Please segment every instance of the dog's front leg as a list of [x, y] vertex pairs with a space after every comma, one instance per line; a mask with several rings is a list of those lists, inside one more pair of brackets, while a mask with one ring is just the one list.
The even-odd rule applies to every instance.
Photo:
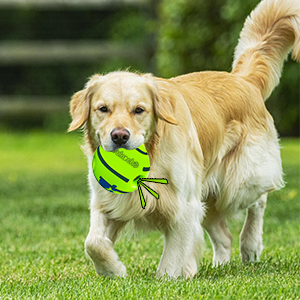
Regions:
[[179, 276], [183, 276], [187, 278], [193, 277], [197, 272], [202, 249], [204, 244], [203, 231], [201, 226], [202, 212], [202, 208], [201, 204], [197, 203], [197, 206], [190, 206], [185, 212], [182, 217], [164, 231], [165, 237], [165, 242], [163, 254], [158, 269], [158, 276], [162, 276], [165, 274], [175, 278]]
[[86, 252], [93, 262], [96, 270], [99, 275], [112, 276], [120, 276], [124, 277], [126, 274], [126, 267], [120, 262], [117, 254], [113, 248], [113, 244], [116, 239], [117, 235], [120, 230], [125, 224], [124, 222], [108, 219], [106, 215], [100, 212], [100, 210], [91, 206], [91, 215], [90, 230], [85, 242], [85, 248]]

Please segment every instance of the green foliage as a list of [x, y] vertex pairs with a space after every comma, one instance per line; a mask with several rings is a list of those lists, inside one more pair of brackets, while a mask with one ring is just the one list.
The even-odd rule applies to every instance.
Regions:
[[[153, 71], [156, 75], [170, 77], [194, 71], [213, 70], [230, 71], [233, 53], [238, 40], [239, 33], [246, 17], [259, 1], [257, 0], [217, 0], [213, 1], [199, 0], [162, 0], [158, 8], [159, 12], [158, 23], [151, 21], [151, 8], [114, 6], [103, 10], [87, 9], [78, 9], [46, 10], [29, 7], [20, 9], [0, 9], [0, 41], [19, 40], [57, 40], [61, 39], [72, 40], [105, 40], [130, 44], [139, 47], [148, 47], [146, 58], [139, 57], [132, 59], [116, 58], [102, 59], [93, 63], [67, 63], [43, 65], [17, 65], [1, 66], [0, 81], [0, 94], [5, 95], [71, 95], [83, 87], [88, 77], [95, 73], [105, 73], [118, 69], [124, 69], [128, 67], [145, 72]], [[289, 62], [285, 65], [280, 85], [268, 101], [267, 106], [274, 118], [279, 131], [283, 135], [298, 135], [299, 125], [299, 66], [294, 62]], [[43, 126], [50, 129], [63, 129], [56, 124], [50, 120], [40, 120], [34, 123], [32, 118], [18, 118], [20, 126]], [[153, 70], [154, 60], [155, 44], [153, 36], [158, 33], [156, 57], [157, 65], [157, 73]], [[5, 125], [15, 127], [15, 121]], [[68, 123], [68, 118], [65, 113], [64, 123]]]
[[[160, 28], [158, 40], [157, 61], [158, 74], [164, 77], [171, 77], [195, 71], [213, 70], [222, 71], [230, 71], [234, 49], [238, 41], [240, 31], [246, 18], [259, 1], [257, 0], [224, 0], [209, 1], [203, 0], [163, 0], [159, 8], [160, 22]], [[285, 65], [280, 85], [268, 101], [267, 106], [274, 118], [280, 133], [283, 135], [297, 135], [299, 128], [299, 67], [294, 61]]]
[[[144, 7], [110, 5], [101, 9], [72, 9], [68, 8], [57, 10], [38, 9], [28, 6], [17, 9], [0, 9], [0, 40], [4, 41], [17, 40], [30, 41], [63, 40], [67, 41], [84, 40], [95, 40], [115, 43], [119, 42], [121, 48], [125, 45], [133, 45], [137, 48], [146, 48], [147, 40], [147, 24], [149, 16]], [[72, 94], [83, 88], [89, 77], [96, 73], [105, 73], [119, 69], [125, 69], [130, 67], [134, 70], [139, 70], [147, 72], [150, 65], [148, 60], [149, 52], [134, 58], [115, 57], [111, 55], [107, 58], [103, 58], [93, 62], [69, 62], [41, 64], [38, 61], [34, 64], [21, 64], [1, 65], [0, 80], [0, 95], [19, 96], [41, 96], [41, 101], [45, 100], [44, 96], [59, 96], [63, 95], [65, 99], [71, 98]], [[65, 131], [70, 120], [67, 111], [61, 113], [26, 115], [16, 110], [15, 115], [0, 119], [0, 125], [9, 128], [20, 129], [36, 127], [42, 127], [49, 131]]]
[[282, 145], [283, 165], [287, 184], [285, 189], [269, 194], [264, 227], [264, 249], [260, 263], [250, 264], [242, 264], [239, 259], [238, 235], [242, 227], [243, 220], [229, 221], [230, 229], [234, 237], [231, 263], [225, 266], [213, 268], [211, 264], [212, 250], [206, 235], [207, 246], [199, 272], [193, 280], [180, 279], [176, 280], [156, 279], [155, 274], [163, 248], [163, 240], [160, 233], [154, 232], [129, 238], [123, 235], [117, 243], [116, 249], [122, 261], [127, 267], [128, 276], [124, 278], [110, 279], [97, 276], [92, 263], [85, 258], [83, 244], [89, 228], [88, 197], [89, 193], [86, 181], [87, 173], [86, 160], [78, 145], [80, 141], [78, 134], [60, 134], [37, 132], [14, 134], [0, 132], [0, 223], [0, 299], [7, 299], [171, 299], [298, 299], [300, 294], [299, 285], [299, 178], [299, 139], [284, 139]]
[[109, 29], [114, 19], [118, 14], [115, 10], [79, 9], [56, 9], [52, 10], [42, 9], [38, 9], [25, 5], [23, 9], [0, 9], [0, 34], [2, 40], [43, 40], [72, 39], [105, 39], [109, 38]]
[[[144, 8], [134, 7], [112, 6], [105, 9], [85, 9], [39, 10], [31, 8], [21, 9], [0, 10], [0, 40], [4, 41], [17, 40], [35, 41], [58, 40], [72, 41], [81, 40], [93, 40], [109, 42], [120, 42], [120, 48], [125, 44], [134, 45], [138, 48], [145, 46], [147, 37], [146, 32], [146, 25], [148, 16]], [[143, 71], [147, 71], [148, 63], [145, 57], [123, 58], [110, 56], [93, 62], [51, 63], [45, 65], [37, 63], [32, 65], [11, 65], [1, 66], [0, 81], [0, 93], [4, 95], [71, 95], [76, 91], [82, 88], [89, 77], [95, 73], [104, 73], [118, 69], [130, 67]]]

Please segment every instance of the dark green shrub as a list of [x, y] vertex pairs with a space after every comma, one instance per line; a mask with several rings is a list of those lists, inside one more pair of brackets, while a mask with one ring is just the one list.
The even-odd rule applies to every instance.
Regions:
[[[158, 74], [164, 77], [171, 77], [182, 74], [195, 71], [211, 70], [230, 71], [234, 49], [238, 41], [239, 33], [247, 16], [259, 1], [255, 0], [217, 0], [213, 1], [201, 0], [164, 0], [159, 7], [160, 25], [160, 29], [158, 39], [157, 62]], [[299, 66], [294, 62], [290, 62], [285, 65], [283, 72], [283, 76], [280, 84], [268, 101], [267, 106], [274, 118], [278, 129], [281, 135], [298, 135], [299, 131]]]

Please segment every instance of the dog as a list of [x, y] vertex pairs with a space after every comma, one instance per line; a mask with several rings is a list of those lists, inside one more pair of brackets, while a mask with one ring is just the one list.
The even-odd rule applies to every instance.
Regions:
[[[108, 276], [126, 276], [126, 270], [113, 247], [118, 234], [129, 220], [134, 222], [136, 228], [148, 228], [161, 231], [165, 239], [164, 249], [157, 271], [158, 276], [168, 275], [173, 278], [180, 276], [191, 279], [197, 272], [204, 243], [203, 228], [208, 232], [213, 248], [213, 265], [230, 262], [232, 236], [225, 221], [242, 211], [247, 210], [246, 218], [240, 237], [241, 258], [243, 262], [258, 261], [262, 250], [263, 217], [268, 193], [283, 187], [279, 140], [273, 120], [264, 103], [279, 82], [284, 61], [290, 52], [295, 60], [300, 61], [300, 0], [262, 0], [246, 20], [236, 49], [231, 72], [197, 72], [169, 79], [162, 79], [149, 74], [142, 74], [125, 71], [117, 71], [102, 75], [97, 74], [91, 77], [84, 89], [76, 93], [70, 101], [71, 122], [69, 132], [83, 127], [85, 134], [84, 150], [88, 160], [89, 173], [88, 179], [91, 192], [90, 211], [90, 229], [85, 242], [86, 253], [92, 260], [98, 274]], [[159, 200], [145, 193], [146, 208], [142, 209], [137, 191], [125, 194], [109, 193], [99, 185], [93, 174], [92, 167], [93, 154], [100, 144], [105, 151], [114, 151], [120, 148], [134, 149], [145, 144], [151, 164], [149, 178], [168, 178], [168, 185], [148, 185], [160, 195]]]

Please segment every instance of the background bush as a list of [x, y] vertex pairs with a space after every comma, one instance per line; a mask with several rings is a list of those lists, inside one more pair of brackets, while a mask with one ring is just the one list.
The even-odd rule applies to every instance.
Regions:
[[[157, 48], [157, 68], [158, 74], [164, 77], [171, 77], [185, 73], [196, 71], [211, 70], [230, 71], [231, 67], [234, 50], [238, 40], [241, 29], [246, 18], [259, 1], [257, 0], [217, 0], [213, 1], [201, 0], [163, 0], [159, 6], [160, 26]], [[281, 135], [299, 135], [299, 65], [294, 62], [287, 62], [284, 68], [283, 75], [280, 85], [273, 93], [266, 105], [273, 116], [277, 127]]]
[[[133, 45], [138, 48], [146, 48], [148, 52], [145, 56], [128, 59], [112, 57], [92, 62], [35, 64], [27, 65], [0, 65], [0, 95], [11, 96], [33, 95], [48, 96], [63, 96], [67, 105], [67, 101], [72, 94], [83, 87], [88, 77], [95, 73], [104, 73], [118, 69], [130, 68], [144, 72], [150, 72], [163, 77], [170, 77], [194, 71], [213, 70], [230, 71], [234, 49], [245, 18], [257, 4], [259, 0], [149, 0], [149, 6], [110, 6], [100, 9], [59, 9], [51, 10], [28, 7], [9, 9], [0, 9], [0, 41], [19, 40], [102, 40], [120, 43], [120, 47], [125, 44]], [[290, 61], [285, 65], [280, 85], [273, 93], [266, 105], [275, 119], [276, 125], [281, 135], [299, 136], [299, 64]], [[36, 116], [40, 119], [16, 115], [12, 120], [2, 115], [0, 106], [0, 125], [5, 122], [5, 126], [22, 128], [42, 126], [50, 130], [63, 131], [70, 120], [66, 109], [60, 116]], [[56, 119], [64, 119], [59, 126]], [[152, 13], [156, 10], [156, 16]]]
[[[72, 41], [81, 40], [129, 43], [142, 48], [146, 43], [145, 19], [146, 11], [138, 7], [125, 7], [110, 7], [102, 9], [90, 9], [40, 10], [30, 7], [22, 9], [8, 9], [0, 10], [0, 42], [13, 40], [30, 41], [54, 41], [61, 40]], [[95, 73], [105, 73], [116, 69], [130, 67], [146, 71], [147, 63], [143, 58], [129, 59], [122, 59], [111, 57], [93, 62], [74, 62], [42, 64], [8, 65], [0, 66], [0, 93], [6, 95], [70, 95], [83, 87], [88, 77]]]

